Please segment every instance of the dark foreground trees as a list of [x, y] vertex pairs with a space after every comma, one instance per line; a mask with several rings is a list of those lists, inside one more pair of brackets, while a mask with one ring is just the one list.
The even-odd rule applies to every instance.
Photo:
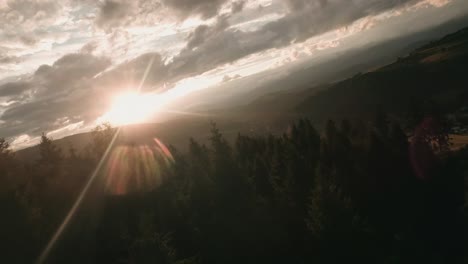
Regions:
[[[427, 135], [440, 141], [429, 140], [421, 133], [418, 138], [409, 140], [398, 124], [382, 116], [370, 123], [342, 121], [339, 125], [330, 120], [320, 134], [308, 120], [300, 120], [281, 136], [239, 136], [233, 145], [226, 141], [214, 124], [208, 146], [190, 139], [188, 153], [180, 153], [156, 140], [154, 145], [129, 143], [114, 147], [101, 174], [50, 256], [49, 263], [345, 263], [460, 263], [467, 259], [465, 240], [466, 217], [464, 180], [468, 171], [468, 150], [452, 152], [447, 148], [441, 148], [444, 137], [431, 134]], [[33, 261], [64, 217], [97, 161], [96, 153], [104, 151], [115, 131], [107, 128], [96, 134], [94, 150], [85, 154], [62, 155], [46, 137], [41, 144], [41, 157], [37, 163], [28, 166], [14, 165], [5, 147], [0, 150], [1, 170], [24, 180], [3, 194], [2, 246], [9, 262], [26, 263]]]

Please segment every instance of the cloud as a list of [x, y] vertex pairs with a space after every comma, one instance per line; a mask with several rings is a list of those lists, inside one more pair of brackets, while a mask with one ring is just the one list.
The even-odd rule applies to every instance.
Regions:
[[[250, 55], [270, 49], [286, 47], [293, 43], [300, 43], [310, 38], [341, 27], [346, 26], [362, 18], [371, 17], [392, 8], [400, 8], [416, 2], [414, 0], [382, 1], [372, 0], [364, 1], [325, 0], [321, 1], [287, 0], [288, 13], [279, 19], [268, 23], [253, 31], [244, 31], [231, 27], [229, 22], [231, 18], [229, 14], [217, 16], [215, 23], [197, 26], [187, 37], [185, 47], [169, 61], [157, 53], [148, 53], [122, 64], [107, 72], [98, 81], [101, 86], [108, 86], [115, 80], [132, 87], [137, 86], [149, 63], [152, 59], [153, 64], [143, 89], [155, 89], [188, 77], [199, 75], [223, 65], [231, 63]], [[213, 5], [216, 11], [225, 1], [181, 1], [163, 2], [175, 9], [179, 9], [191, 14], [197, 14], [209, 2]], [[121, 17], [122, 7], [113, 4], [108, 7], [111, 11], [109, 17]]]
[[441, 7], [445, 5], [446, 5], [452, 1], [450, 0], [426, 0], [427, 3], [437, 7]]
[[226, 29], [229, 25], [225, 18], [219, 18], [217, 22], [212, 26], [200, 26], [194, 30], [187, 40], [187, 46], [176, 56], [175, 56], [170, 64], [170, 75], [179, 78], [200, 74], [221, 65], [235, 61], [240, 58], [262, 49], [255, 46], [257, 38], [254, 34], [233, 30]]
[[86, 125], [92, 123], [109, 109], [112, 96], [121, 91], [138, 87], [147, 68], [151, 65], [146, 79], [147, 89], [154, 89], [155, 85], [164, 85], [168, 78], [168, 69], [164, 62], [164, 58], [159, 53], [148, 53], [111, 68], [111, 62], [109, 58], [93, 55], [87, 47], [78, 53], [68, 54], [55, 61], [52, 65], [41, 65], [32, 75], [17, 81], [10, 82], [0, 85], [0, 97], [7, 98], [15, 103], [8, 105], [0, 116], [0, 128], [2, 135], [8, 137], [26, 133], [30, 136], [36, 136], [45, 131], [56, 130], [66, 125], [83, 121]]
[[101, 28], [108, 29], [120, 26], [128, 23], [128, 19], [136, 15], [137, 15], [137, 6], [134, 1], [106, 0], [100, 7], [98, 15], [96, 21], [97, 26]]
[[227, 82], [241, 78], [242, 76], [238, 74], [236, 74], [232, 76], [226, 75], [223, 77], [222, 82], [225, 82], [223, 83]]
[[[59, 53], [57, 49], [66, 48], [63, 44], [67, 42], [71, 36], [80, 34], [84, 31], [73, 32], [79, 23], [74, 15], [78, 4], [80, 7], [83, 1], [73, 0], [65, 0], [61, 1], [47, 0], [0, 0], [0, 63], [2, 67], [0, 71], [0, 78], [7, 77], [11, 74], [24, 74], [29, 72], [42, 62], [48, 62], [45, 53], [49, 53], [48, 59], [52, 60], [64, 53]], [[1, 51], [6, 49], [6, 53]], [[37, 63], [30, 63], [33, 61]], [[8, 63], [9, 65], [3, 66]]]
[[61, 118], [65, 118], [70, 122], [80, 121], [90, 117], [99, 106], [100, 102], [93, 95], [93, 86], [94, 76], [110, 66], [110, 59], [82, 53], [76, 53], [64, 56], [51, 65], [43, 65], [38, 68], [33, 75], [18, 81], [4, 84], [0, 87], [0, 96], [10, 98], [17, 102], [7, 108], [0, 117], [3, 122], [0, 127], [5, 136], [12, 136], [20, 133], [35, 134], [45, 131], [59, 128], [62, 124], [57, 124], [56, 121]]
[[[199, 17], [206, 20], [217, 16], [220, 12], [223, 6], [230, 4], [230, 0], [137, 0], [133, 1], [119, 0], [106, 0], [98, 6], [99, 10], [95, 20], [96, 26], [110, 33], [114, 29], [124, 27], [131, 25], [152, 25], [166, 21], [172, 22], [177, 21], [182, 21], [190, 17]], [[244, 1], [236, 1], [231, 4], [232, 13], [240, 12], [244, 5]]]
[[100, 27], [106, 24], [120, 23], [121, 20], [130, 14], [132, 9], [131, 6], [131, 2], [118, 1], [112, 0], [106, 0], [100, 9], [100, 12], [97, 19], [97, 23]]
[[103, 74], [97, 81], [99, 86], [112, 86], [114, 82], [125, 86], [120, 89], [136, 88], [139, 86], [148, 67], [148, 73], [142, 88], [145, 89], [154, 89], [155, 86], [164, 84], [168, 78], [168, 66], [165, 64], [164, 59], [159, 53], [146, 53], [136, 58], [121, 64], [109, 71]]
[[16, 1], [7, 1], [2, 5], [0, 5], [0, 23], [2, 26], [3, 34], [11, 40], [9, 41], [16, 40], [26, 45], [32, 45], [36, 43], [38, 39], [34, 36], [36, 30], [52, 25], [57, 19], [63, 7], [59, 1], [37, 0], [18, 0]]
[[17, 96], [27, 90], [31, 87], [29, 83], [27, 82], [17, 81], [19, 82], [9, 82], [0, 86], [0, 97], [6, 97]]
[[189, 35], [187, 39], [187, 44], [185, 49], [190, 51], [202, 45], [208, 41], [214, 39], [225, 31], [229, 26], [227, 18], [229, 17], [219, 17], [216, 23], [212, 26], [203, 25], [199, 26], [191, 33]]
[[[149, 89], [207, 72], [223, 65], [232, 63], [247, 56], [267, 50], [286, 47], [294, 43], [301, 43], [311, 38], [336, 29], [345, 27], [359, 20], [364, 21], [361, 30], [371, 27], [373, 23], [371, 18], [383, 12], [393, 9], [403, 9], [424, 1], [404, 0], [381, 1], [377, 0], [360, 1], [336, 0], [310, 1], [301, 0], [287, 0], [288, 12], [282, 17], [266, 24], [253, 31], [243, 31], [230, 26], [230, 14], [218, 15], [214, 23], [198, 26], [187, 36], [185, 47], [169, 61], [157, 54], [156, 62], [148, 80], [146, 89]], [[144, 70], [151, 55], [144, 55], [121, 67], [127, 74], [118, 74], [122, 76], [131, 75], [130, 79], [135, 79], [143, 75]], [[192, 10], [187, 6], [194, 5], [201, 5], [206, 1], [196, 1], [191, 4], [183, 5], [184, 1], [174, 1], [173, 5], [177, 3], [184, 6], [183, 10]], [[324, 46], [335, 47], [338, 43], [334, 40], [330, 42], [319, 43], [316, 49], [320, 49]]]
[[110, 33], [117, 29], [121, 29], [133, 25], [141, 26], [144, 25], [154, 25], [170, 19], [167, 11], [164, 7], [162, 0], [136, 0], [132, 1], [122, 0], [106, 0], [99, 5], [98, 6], [98, 11], [95, 20], [95, 25], [98, 29], [102, 29], [109, 33]]
[[240, 0], [242, 1], [236, 1], [232, 3], [231, 9], [231, 13], [234, 14], [238, 13], [242, 11], [246, 3], [247, 2]]
[[288, 5], [289, 9], [295, 12], [313, 7], [318, 8], [323, 8], [327, 5], [328, 1], [329, 0], [319, 0], [315, 1], [305, 0], [287, 0], [286, 3]]
[[100, 45], [96, 42], [92, 41], [87, 43], [80, 49], [80, 53], [88, 54], [92, 54], [98, 47]]
[[21, 62], [21, 58], [20, 58], [16, 56], [11, 56], [3, 54], [0, 54], [0, 64], [16, 64], [20, 62]]
[[287, 0], [289, 12], [280, 19], [270, 22], [254, 31], [242, 31], [229, 26], [229, 16], [219, 16], [213, 25], [202, 25], [196, 28], [188, 37], [186, 46], [173, 60], [169, 66], [170, 75], [185, 77], [192, 75], [200, 74], [224, 64], [231, 63], [246, 56], [269, 49], [285, 47], [293, 43], [300, 43], [310, 38], [341, 27], [349, 25], [362, 18], [373, 16], [393, 8], [402, 8], [417, 1], [412, 0], [384, 1], [372, 0], [366, 1], [332, 0], [315, 1], [301, 0]]
[[227, 0], [162, 0], [163, 4], [170, 8], [174, 11], [176, 15], [183, 19], [192, 16], [196, 16], [196, 15], [200, 16], [204, 19], [212, 18], [212, 17], [216, 16], [221, 8], [225, 3], [230, 2]]
[[34, 86], [36, 89], [36, 93], [60, 93], [72, 89], [83, 81], [91, 78], [98, 73], [107, 68], [110, 64], [110, 60], [106, 58], [96, 57], [90, 54], [78, 53], [66, 55], [57, 60], [52, 66], [44, 65], [38, 68], [34, 75], [33, 80]]

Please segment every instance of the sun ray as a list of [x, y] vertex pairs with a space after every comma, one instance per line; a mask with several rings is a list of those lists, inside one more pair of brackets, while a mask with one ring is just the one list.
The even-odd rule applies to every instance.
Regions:
[[[88, 191], [94, 181], [98, 175], [100, 171], [108, 157], [120, 133], [120, 128], [117, 129], [105, 151], [103, 155], [99, 161], [95, 169], [86, 183], [67, 215], [49, 241], [44, 249], [41, 253], [36, 262], [36, 263], [40, 264], [44, 263], [57, 241], [63, 233], [69, 223], [76, 213]], [[137, 94], [139, 93], [147, 77], [152, 66], [154, 61], [154, 57], [153, 56], [146, 68], [145, 72], [139, 85], [137, 89]]]
[[89, 189], [97, 176], [109, 154], [118, 136], [120, 129], [117, 129], [113, 137], [106, 150], [95, 169], [82, 190], [79, 195], [72, 207], [59, 227], [52, 237], [43, 251], [39, 257], [37, 261], [38, 264], [43, 264], [56, 242], [59, 238], [63, 232], [81, 204]]

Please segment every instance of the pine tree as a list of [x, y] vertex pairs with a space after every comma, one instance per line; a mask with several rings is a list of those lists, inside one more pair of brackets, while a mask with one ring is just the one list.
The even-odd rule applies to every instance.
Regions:
[[13, 163], [13, 155], [10, 149], [10, 145], [9, 144], [4, 138], [0, 138], [0, 180], [1, 180], [5, 181], [8, 173], [12, 168], [13, 166], [12, 161]]
[[62, 154], [60, 149], [55, 145], [51, 139], [47, 137], [47, 135], [43, 133], [41, 137], [41, 141], [39, 145], [40, 158], [39, 158], [38, 162], [43, 165], [48, 166], [58, 165], [61, 162], [62, 158]]
[[105, 124], [98, 125], [92, 132], [92, 144], [90, 148], [91, 153], [90, 154], [94, 159], [96, 161], [100, 160], [109, 146], [111, 142], [118, 130], [114, 128], [108, 123], [103, 123]]

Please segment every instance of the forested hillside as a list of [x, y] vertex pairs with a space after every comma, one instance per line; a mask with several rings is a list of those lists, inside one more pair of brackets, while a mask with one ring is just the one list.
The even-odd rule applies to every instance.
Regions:
[[328, 89], [322, 91], [306, 100], [297, 108], [299, 112], [306, 112], [315, 118], [335, 116], [336, 117], [361, 117], [368, 116], [379, 108], [403, 117], [412, 108], [422, 108], [425, 103], [436, 104], [440, 111], [444, 113], [452, 113], [468, 106], [468, 80], [466, 73], [468, 58], [468, 30], [466, 28], [455, 33], [417, 49], [408, 56], [400, 58], [394, 63], [373, 71], [356, 75], [352, 78], [336, 83]]
[[[468, 148], [453, 152], [449, 150], [448, 138], [435, 119], [425, 119], [415, 130], [415, 135], [410, 142], [398, 123], [379, 113], [372, 122], [329, 121], [323, 132], [318, 132], [308, 120], [298, 120], [281, 136], [266, 135], [255, 137], [239, 135], [234, 144], [228, 143], [213, 123], [209, 145], [203, 145], [190, 139], [188, 153], [181, 153], [157, 140], [152, 144], [128, 144], [115, 146], [80, 208], [53, 249], [47, 263], [302, 263], [306, 262], [325, 263], [359, 262], [364, 263], [455, 263], [467, 258], [465, 244], [466, 234], [465, 179], [468, 175]], [[34, 165], [22, 166], [8, 150], [8, 145], [2, 140], [0, 157], [2, 181], [1, 208], [8, 215], [2, 219], [3, 255], [6, 262], [29, 263], [35, 260], [65, 216], [116, 131], [109, 127], [102, 127], [95, 132], [87, 154], [61, 153], [45, 135], [40, 145], [40, 157]]]

